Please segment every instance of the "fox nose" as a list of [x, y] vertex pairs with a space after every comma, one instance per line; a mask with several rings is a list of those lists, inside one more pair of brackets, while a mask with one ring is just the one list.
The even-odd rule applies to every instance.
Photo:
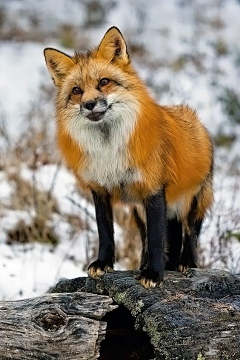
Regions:
[[83, 105], [84, 108], [88, 110], [93, 110], [96, 104], [96, 101], [92, 100], [88, 100], [90, 101], [85, 102]]

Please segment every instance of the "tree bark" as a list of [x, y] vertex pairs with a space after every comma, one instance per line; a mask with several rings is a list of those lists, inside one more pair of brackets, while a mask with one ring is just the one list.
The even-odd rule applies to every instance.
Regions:
[[[191, 269], [185, 274], [174, 272], [166, 272], [164, 284], [159, 288], [147, 290], [142, 287], [137, 279], [139, 272], [130, 271], [110, 273], [97, 280], [88, 278], [82, 290], [93, 293], [109, 295], [118, 304], [128, 309], [135, 318], [135, 328], [147, 333], [153, 346], [156, 359], [177, 360], [183, 359], [196, 360], [231, 360], [240, 360], [240, 277], [221, 270], [209, 270]], [[64, 284], [70, 287], [71, 281], [60, 282], [54, 291], [61, 285], [64, 289]]]
[[[100, 279], [83, 278], [61, 281], [51, 291], [52, 293], [38, 298], [12, 302], [0, 302], [0, 359], [72, 359], [98, 359], [115, 359], [141, 359], [146, 360], [155, 358], [161, 360], [189, 360], [240, 360], [240, 276], [235, 276], [225, 271], [191, 269], [185, 274], [174, 272], [166, 272], [164, 283], [158, 288], [148, 290], [142, 287], [137, 278], [139, 271], [117, 271], [113, 273], [106, 274]], [[119, 338], [123, 340], [119, 349], [114, 350]], [[116, 305], [112, 305], [112, 299], [120, 306], [115, 311]], [[106, 332], [106, 338], [99, 352], [100, 343], [105, 337]], [[126, 347], [123, 335], [129, 340]], [[124, 322], [128, 320], [128, 327], [124, 328]], [[106, 321], [110, 324], [106, 331]]]
[[48, 360], [59, 359], [63, 360], [86, 359], [97, 359], [99, 355], [100, 342], [104, 339], [106, 330], [106, 322], [100, 320], [106, 313], [116, 308], [109, 297], [85, 293], [63, 293], [61, 294], [51, 294], [40, 297], [18, 301], [4, 302], [0, 302], [0, 359], [44, 359]]

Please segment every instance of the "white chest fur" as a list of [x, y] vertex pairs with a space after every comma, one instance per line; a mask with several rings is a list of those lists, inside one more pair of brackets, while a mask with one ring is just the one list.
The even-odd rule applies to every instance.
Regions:
[[86, 154], [87, 159], [86, 166], [79, 175], [86, 181], [93, 181], [105, 187], [109, 190], [115, 186], [122, 184], [129, 184], [140, 180], [141, 176], [138, 170], [130, 168], [130, 155], [128, 151], [128, 142], [135, 125], [135, 119], [127, 117], [118, 116], [113, 118], [107, 118], [98, 123], [86, 123], [78, 130], [72, 126], [70, 132], [80, 144]]

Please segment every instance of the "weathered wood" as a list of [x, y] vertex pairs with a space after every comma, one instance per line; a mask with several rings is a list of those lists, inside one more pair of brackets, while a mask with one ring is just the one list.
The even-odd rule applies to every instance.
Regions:
[[[184, 274], [175, 272], [166, 272], [164, 284], [160, 288], [148, 290], [139, 285], [137, 278], [139, 272], [130, 271], [110, 273], [97, 280], [87, 278], [85, 285], [81, 288], [92, 293], [109, 295], [119, 304], [128, 309], [135, 318], [135, 328], [147, 333], [154, 348], [156, 359], [179, 359], [197, 360], [240, 359], [240, 277], [221, 270], [205, 270], [193, 269]], [[61, 288], [68, 287], [68, 291], [71, 291], [71, 280], [61, 282]], [[76, 284], [75, 278], [72, 285]], [[76, 286], [73, 287], [76, 292]]]
[[[101, 359], [113, 359], [115, 344], [112, 348], [108, 358], [108, 349], [112, 343], [117, 342], [123, 335], [135, 341], [135, 346], [140, 342], [145, 353], [150, 355], [141, 355], [142, 350], [135, 348], [131, 350], [132, 341], [128, 342], [128, 346], [121, 345], [127, 355], [122, 358], [145, 359], [153, 359], [152, 351], [143, 346], [144, 338], [134, 333], [133, 325], [139, 331], [147, 334], [153, 347], [156, 359], [190, 359], [197, 360], [240, 359], [240, 277], [221, 270], [196, 270], [189, 271], [185, 274], [174, 272], [166, 272], [164, 284], [159, 288], [148, 290], [142, 287], [137, 279], [139, 272], [130, 271], [110, 273], [97, 280], [89, 278], [79, 278], [62, 281], [52, 289], [52, 294], [37, 298], [13, 302], [0, 302], [0, 359], [97, 359], [99, 355], [99, 349], [100, 343], [104, 338], [106, 330], [106, 321], [112, 322], [111, 314], [115, 314], [114, 327], [107, 330], [108, 338], [102, 345]], [[133, 315], [135, 321], [124, 329], [123, 325], [126, 314], [117, 310], [105, 316], [107, 312], [113, 310], [112, 299]], [[118, 348], [115, 359], [121, 359], [121, 354]]]
[[87, 359], [97, 359], [99, 355], [99, 349], [100, 343], [104, 337], [106, 330], [106, 322], [100, 320], [106, 313], [116, 308], [109, 297], [85, 293], [64, 293], [60, 294], [51, 294], [41, 297], [19, 301], [5, 302], [0, 302], [0, 359], [44, 359], [49, 360], [58, 359], [62, 360]]

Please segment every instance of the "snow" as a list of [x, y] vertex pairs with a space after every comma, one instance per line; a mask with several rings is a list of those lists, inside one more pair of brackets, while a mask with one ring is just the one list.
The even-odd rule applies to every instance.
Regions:
[[0, 197], [0, 203], [6, 205], [10, 204], [9, 203], [9, 199], [11, 195], [12, 191], [12, 189], [9, 183], [6, 178], [5, 174], [2, 172], [0, 172], [0, 182], [1, 186]]
[[8, 128], [11, 133], [17, 134], [21, 128], [23, 121], [24, 114], [26, 111], [31, 94], [35, 89], [41, 80], [41, 70], [44, 66], [43, 50], [42, 45], [29, 43], [25, 44], [13, 43], [10, 44], [7, 42], [1, 44], [0, 69], [1, 67], [0, 98], [1, 113], [7, 114], [8, 120]]
[[[15, 210], [5, 210], [5, 214], [0, 219], [0, 270], [0, 295], [3, 300], [13, 300], [37, 296], [44, 293], [59, 280], [63, 278], [73, 278], [79, 276], [86, 276], [86, 272], [82, 266], [88, 262], [87, 255], [91, 254], [91, 244], [97, 240], [97, 231], [93, 206], [79, 195], [76, 191], [76, 186], [74, 177], [63, 167], [61, 167], [56, 178], [52, 193], [57, 197], [60, 210], [60, 214], [54, 214], [52, 224], [56, 233], [61, 240], [59, 244], [55, 247], [45, 244], [35, 243], [18, 245], [14, 244], [10, 246], [6, 244], [6, 232], [15, 227], [19, 220], [24, 220], [26, 224], [30, 223], [31, 217], [29, 213], [25, 211]], [[36, 182], [39, 189], [49, 191], [56, 171], [56, 165], [44, 165], [34, 172]], [[92, 216], [88, 220], [88, 229], [79, 231], [72, 237], [71, 226], [63, 219], [61, 214], [66, 214], [79, 216], [84, 219], [86, 212]], [[11, 191], [11, 187], [7, 184], [3, 174], [0, 171], [0, 198], [5, 194], [7, 189], [9, 195]], [[20, 172], [21, 176], [24, 180], [32, 181], [32, 171], [25, 166], [23, 166]], [[121, 230], [117, 224], [115, 224], [115, 232], [116, 244], [121, 243]], [[68, 200], [70, 198], [77, 204], [82, 204], [80, 209]]]
[[[54, 215], [53, 224], [56, 228], [56, 232], [59, 236], [61, 240], [56, 248], [49, 245], [36, 243], [20, 245], [15, 244], [10, 246], [5, 243], [6, 237], [6, 231], [11, 229], [17, 224], [19, 220], [24, 220], [26, 224], [30, 223], [31, 217], [26, 211], [6, 210], [5, 215], [1, 218], [0, 245], [1, 250], [0, 257], [0, 292], [2, 300], [10, 300], [36, 296], [45, 292], [61, 278], [73, 277], [86, 275], [86, 272], [82, 270], [82, 264], [86, 263], [86, 249], [89, 236], [96, 236], [95, 224], [93, 224], [93, 232], [87, 237], [85, 231], [80, 232], [73, 237], [75, 238], [70, 238], [71, 234], [68, 223], [62, 221], [60, 215]], [[74, 178], [63, 169], [60, 177], [65, 181], [57, 181], [54, 192], [60, 193], [63, 196], [59, 197], [61, 201], [60, 205], [62, 211], [73, 213], [70, 202], [66, 198], [67, 189], [74, 186]], [[40, 171], [35, 174], [39, 188], [48, 189], [49, 184], [49, 180], [55, 171], [54, 166], [41, 167]], [[22, 171], [22, 177], [29, 180], [32, 176], [31, 172], [25, 168]], [[5, 189], [1, 187], [1, 195]], [[73, 260], [69, 261], [70, 257]]]
[[[71, 249], [67, 244], [67, 243], [59, 245], [56, 251], [49, 251], [52, 249], [45, 245], [35, 243], [31, 245], [24, 246], [16, 245], [9, 246], [5, 244], [1, 246], [1, 266], [0, 289], [2, 300], [12, 300], [37, 296], [38, 294], [42, 294], [49, 290], [50, 286], [56, 283], [61, 278], [73, 278], [77, 276], [85, 276], [86, 272], [82, 271], [80, 265], [84, 259], [83, 256], [73, 261], [67, 261], [66, 255], [67, 253], [69, 257], [74, 254], [84, 254], [85, 239], [84, 232], [77, 240], [76, 242], [71, 244]], [[8, 281], [5, 280], [7, 277]]]
[[[202, 121], [213, 135], [220, 129], [237, 134], [237, 140], [230, 150], [221, 149], [216, 150], [215, 198], [215, 203], [211, 213], [205, 222], [200, 244], [204, 251], [206, 262], [217, 268], [225, 268], [235, 272], [240, 272], [240, 243], [235, 239], [229, 240], [225, 246], [225, 258], [219, 260], [218, 232], [234, 229], [240, 233], [239, 207], [240, 201], [239, 165], [236, 161], [237, 170], [233, 175], [229, 164], [239, 158], [240, 151], [240, 125], [233, 127], [228, 120], [218, 99], [223, 88], [228, 87], [239, 93], [239, 65], [236, 65], [236, 56], [239, 51], [238, 42], [240, 30], [240, 4], [237, 0], [217, 1], [198, 0], [194, 2], [173, 0], [162, 2], [157, 0], [145, 1], [118, 1], [107, 13], [105, 21], [94, 28], [86, 26], [87, 16], [85, 2], [61, 0], [34, 2], [30, 0], [10, 1], [5, 0], [1, 2], [8, 15], [8, 20], [2, 29], [6, 29], [13, 23], [28, 32], [33, 30], [29, 15], [37, 14], [39, 18], [39, 28], [47, 32], [53, 32], [62, 24], [73, 24], [89, 41], [89, 48], [97, 45], [107, 28], [114, 25], [119, 27], [128, 41], [144, 46], [145, 55], [133, 57], [133, 62], [143, 78], [148, 84], [156, 99], [163, 104], [173, 104], [184, 102], [196, 109]], [[84, 267], [92, 250], [91, 246], [97, 237], [97, 231], [93, 206], [79, 195], [76, 190], [76, 182], [72, 174], [62, 165], [59, 170], [55, 182], [56, 164], [40, 166], [34, 173], [38, 188], [49, 191], [54, 183], [53, 194], [56, 198], [60, 209], [60, 214], [54, 213], [52, 223], [60, 241], [56, 247], [39, 243], [7, 245], [7, 231], [11, 229], [21, 220], [30, 222], [32, 213], [25, 210], [14, 210], [10, 208], [10, 199], [13, 189], [4, 172], [0, 171], [0, 299], [11, 300], [41, 295], [60, 279], [85, 275]], [[41, 42], [0, 41], [0, 67], [1, 71], [0, 92], [0, 116], [6, 118], [6, 125], [13, 139], [17, 139], [27, 128], [25, 117], [30, 104], [38, 95], [39, 84], [50, 82], [43, 55], [43, 47], [50, 46], [72, 53], [71, 49], [64, 49], [52, 34]], [[66, 219], [67, 215], [78, 216], [84, 220], [87, 216], [89, 229], [80, 230], [72, 237], [71, 227]], [[227, 45], [227, 53], [221, 56], [217, 55], [214, 46], [218, 39], [223, 39]], [[22, 164], [20, 171], [21, 177], [31, 183], [33, 174], [26, 164]], [[174, 71], [174, 64], [180, 57], [186, 55], [187, 60], [178, 71]], [[115, 224], [116, 243], [121, 246], [122, 232], [120, 227]], [[220, 18], [224, 24], [215, 30], [210, 22]], [[194, 62], [189, 60], [190, 54], [199, 61], [200, 71]], [[99, 2], [106, 7], [109, 1], [102, 0]], [[116, 268], [123, 268], [124, 263], [117, 263]]]

